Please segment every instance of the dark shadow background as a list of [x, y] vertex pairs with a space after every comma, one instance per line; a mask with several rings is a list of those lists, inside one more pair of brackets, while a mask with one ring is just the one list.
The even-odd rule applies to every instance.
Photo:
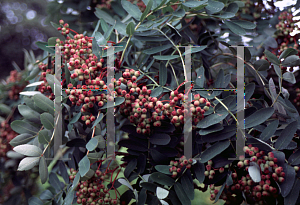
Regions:
[[14, 60], [21, 69], [24, 69], [24, 54], [23, 49], [34, 52], [35, 56], [42, 55], [44, 52], [35, 45], [35, 41], [46, 41], [51, 36], [59, 33], [46, 21], [47, 13], [47, 5], [49, 1], [45, 0], [1, 0], [0, 5], [0, 68], [0, 79], [6, 78], [10, 71], [14, 69], [12, 63]]

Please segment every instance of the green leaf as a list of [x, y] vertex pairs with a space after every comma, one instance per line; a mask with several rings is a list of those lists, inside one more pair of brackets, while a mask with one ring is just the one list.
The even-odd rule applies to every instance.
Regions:
[[295, 84], [296, 82], [296, 80], [294, 74], [291, 72], [285, 72], [282, 77], [283, 77], [284, 80], [290, 83]]
[[181, 4], [185, 6], [187, 7], [192, 8], [198, 7], [208, 2], [206, 1], [208, 0], [204, 0], [202, 1], [188, 1]]
[[155, 168], [158, 172], [169, 175], [173, 174], [168, 170], [172, 167], [171, 166], [165, 165], [156, 165]]
[[74, 115], [73, 113], [73, 118], [72, 119], [69, 123], [69, 124], [73, 124], [79, 120], [81, 115], [81, 112], [77, 113]]
[[105, 39], [108, 41], [109, 40], [112, 33], [116, 25], [116, 23], [114, 24], [110, 27], [109, 28], [104, 34]]
[[197, 77], [195, 81], [196, 85], [200, 87], [201, 88], [205, 87], [204, 86], [205, 78], [204, 71], [204, 67], [202, 66], [198, 69], [197, 73]]
[[56, 44], [56, 39], [60, 39], [57, 37], [52, 37], [48, 38], [48, 46], [55, 46]]
[[60, 26], [61, 27], [60, 25], [55, 23], [51, 21], [50, 20], [50, 24], [57, 30]]
[[25, 134], [18, 135], [9, 142], [10, 145], [14, 147], [19, 145], [28, 143], [30, 141], [34, 138], [36, 137], [31, 134], [23, 133]]
[[282, 78], [282, 73], [281, 68], [277, 65], [273, 64], [274, 69], [276, 74], [277, 74], [278, 77]]
[[182, 185], [178, 182], [174, 185], [174, 187], [175, 191], [181, 203], [185, 205], [191, 205], [191, 202], [187, 195], [186, 196], [185, 191]]
[[159, 56], [157, 55], [152, 57], [157, 60], [171, 60], [181, 57], [178, 55], [163, 55]]
[[236, 131], [236, 126], [230, 125], [229, 126], [225, 126], [221, 131], [211, 133], [204, 136], [200, 136], [202, 137], [195, 140], [198, 141], [199, 139], [200, 143], [202, 141], [207, 142], [209, 143], [218, 141], [227, 139], [235, 135]]
[[231, 176], [231, 172], [229, 172], [228, 171], [226, 180], [222, 186], [219, 190], [218, 194], [216, 195], [214, 203], [216, 203], [219, 199], [219, 198], [223, 192], [224, 189], [226, 185], [228, 186], [232, 185], [233, 181]]
[[69, 190], [69, 191], [66, 196], [64, 201], [64, 205], [68, 205], [73, 204], [75, 191], [73, 190]]
[[297, 130], [297, 121], [292, 121], [294, 122], [289, 123], [285, 129], [283, 130], [278, 138], [275, 143], [275, 148], [278, 150], [283, 149], [289, 145], [289, 144], [292, 140]]
[[[203, 46], [191, 47], [191, 54], [194, 53], [200, 52], [201, 51], [205, 49], [206, 47], [207, 49], [207, 45]], [[186, 52], [185, 52], [181, 55], [186, 55]]]
[[101, 25], [102, 29], [105, 33], [108, 28], [108, 26], [106, 22], [102, 19], [101, 19], [99, 20], [98, 21], [91, 37], [94, 37], [96, 32], [98, 31], [100, 24], [101, 22]]
[[49, 134], [48, 130], [44, 130], [46, 129], [39, 131], [38, 138], [39, 143], [44, 144], [48, 144], [50, 142], [51, 136], [49, 136]]
[[218, 113], [212, 114], [210, 115], [201, 120], [197, 125], [198, 128], [206, 128], [212, 125], [216, 124], [225, 119], [228, 114], [228, 112], [227, 111], [223, 111]]
[[285, 111], [288, 111], [292, 113], [297, 113], [297, 110], [292, 107], [287, 103], [286, 102], [287, 99], [284, 99], [280, 96], [278, 96], [277, 102], [281, 105], [287, 110]]
[[48, 189], [47, 189], [41, 193], [39, 197], [41, 200], [48, 200], [53, 198], [54, 194]]
[[246, 31], [241, 27], [239, 25], [235, 24], [230, 21], [224, 21], [226, 26], [234, 33], [238, 35], [246, 35]]
[[44, 111], [48, 112], [53, 115], [54, 115], [54, 102], [47, 97], [41, 94], [37, 94], [33, 96], [34, 103], [38, 106], [36, 107], [38, 107]]
[[55, 49], [50, 47], [46, 47], [49, 45], [45, 42], [37, 41], [35, 44], [41, 49], [45, 51], [50, 53], [51, 54], [55, 54]]
[[291, 155], [288, 160], [288, 162], [292, 165], [299, 165], [300, 163], [300, 149], [299, 149]]
[[282, 66], [287, 67], [291, 67], [300, 65], [300, 63], [299, 56], [295, 55], [292, 55], [287, 57], [283, 60], [282, 65]]
[[271, 117], [274, 112], [274, 108], [270, 107], [268, 108], [263, 108], [257, 111], [245, 119], [245, 129], [250, 128], [251, 128], [264, 122]]
[[23, 105], [18, 105], [18, 109], [20, 113], [24, 118], [36, 123], [40, 123], [40, 114], [37, 112], [28, 107], [29, 106]]
[[167, 68], [165, 64], [163, 63], [165, 62], [160, 62], [159, 71], [159, 85], [164, 86], [166, 84], [167, 80]]
[[38, 147], [34, 145], [22, 144], [24, 145], [20, 145], [13, 148], [14, 151], [24, 155], [27, 156], [33, 157], [37, 157], [42, 155], [42, 150]]
[[42, 113], [40, 117], [41, 119], [42, 124], [43, 124], [46, 129], [51, 130], [54, 128], [54, 119], [52, 115], [48, 113]]
[[183, 9], [179, 9], [179, 10], [172, 13], [172, 15], [177, 17], [181, 18], [185, 16], [185, 10]]
[[79, 172], [81, 177], [82, 177], [89, 171], [90, 167], [90, 162], [86, 154], [81, 160], [78, 165], [79, 167]]
[[126, 33], [130, 36], [132, 36], [133, 35], [135, 30], [135, 26], [133, 22], [131, 22], [127, 25], [126, 29]]
[[224, 7], [225, 6], [224, 3], [216, 1], [208, 0], [208, 5], [205, 7], [208, 12], [208, 14], [213, 14], [221, 11]]
[[25, 80], [28, 81], [33, 79], [39, 74], [41, 70], [40, 69], [38, 66], [35, 66], [31, 71], [28, 77], [27, 76]]
[[300, 186], [300, 182], [299, 178], [296, 178], [295, 182], [294, 180], [294, 184], [292, 190], [284, 199], [284, 204], [293, 205], [295, 205], [299, 196]]
[[235, 13], [229, 12], [223, 12], [222, 14], [218, 15], [215, 16], [221, 18], [225, 19], [229, 19], [233, 17], [235, 17]]
[[287, 48], [289, 49], [284, 50], [281, 54], [279, 58], [280, 60], [289, 56], [293, 55], [297, 55], [298, 53], [298, 51], [297, 50], [292, 48]]
[[20, 171], [24, 171], [29, 170], [31, 169], [39, 163], [40, 157], [27, 157], [23, 159], [20, 162], [17, 170]]
[[245, 88], [245, 102], [249, 101], [249, 100], [252, 96], [254, 92], [255, 88], [255, 83], [250, 83], [246, 85]]
[[93, 169], [89, 169], [89, 170], [81, 179], [81, 181], [86, 181], [91, 178], [95, 175], [95, 171]]
[[57, 174], [52, 172], [49, 174], [49, 181], [48, 181], [53, 188], [57, 191], [61, 190], [63, 185], [62, 184], [58, 177], [57, 178]]
[[218, 124], [220, 123], [216, 124], [204, 129], [202, 129], [199, 131], [199, 135], [206, 135], [211, 133], [216, 132], [223, 130], [224, 127], [220, 124]]
[[95, 35], [95, 39], [96, 41], [98, 46], [104, 46], [108, 43], [107, 42], [105, 38], [100, 32], [96, 32]]
[[240, 20], [236, 20], [234, 21], [230, 21], [245, 29], [253, 29], [257, 26], [253, 23], [248, 21]]
[[132, 158], [134, 159], [130, 160], [126, 167], [124, 171], [124, 176], [128, 179], [130, 175], [136, 167], [137, 165], [137, 158]]
[[261, 59], [259, 60], [254, 62], [253, 66], [254, 66], [257, 71], [264, 71], [269, 69], [269, 62], [263, 59]]
[[160, 52], [161, 52], [170, 48], [174, 46], [171, 44], [167, 44], [165, 45], [164, 45], [157, 47], [150, 48], [143, 51], [143, 53], [150, 55], [153, 54]]
[[104, 21], [111, 25], [114, 25], [115, 23], [115, 21], [108, 13], [101, 9], [97, 8], [96, 9], [95, 14], [99, 19], [103, 19]]
[[61, 90], [61, 84], [55, 76], [50, 74], [46, 74], [46, 79], [49, 84], [51, 88], [53, 93], [55, 93], [55, 90]]
[[230, 141], [228, 140], [224, 141], [221, 141], [214, 144], [210, 147], [205, 150], [201, 155], [201, 159], [200, 161], [201, 163], [205, 163], [213, 158], [217, 155], [224, 151], [230, 144]]
[[236, 14], [237, 13], [239, 9], [239, 5], [235, 2], [231, 3], [230, 3], [227, 8], [226, 11], [226, 12], [230, 12]]
[[49, 205], [47, 204], [46, 204], [38, 198], [34, 196], [32, 197], [30, 197], [28, 201], [28, 205]]
[[98, 144], [98, 140], [95, 138], [91, 138], [87, 144], [86, 145], [86, 149], [90, 151], [92, 151], [96, 148]]
[[27, 133], [28, 134], [36, 135], [39, 129], [24, 121], [20, 120], [16, 120], [12, 122], [11, 125], [10, 125], [13, 130], [18, 133], [21, 134]]
[[103, 113], [100, 113], [99, 117], [96, 119], [91, 129], [92, 129], [96, 126], [97, 126], [98, 123], [100, 123], [104, 116]]
[[68, 130], [70, 133], [73, 127], [73, 124], [78, 121], [81, 116], [81, 112], [77, 113], [75, 115], [73, 114], [74, 115], [71, 121], [69, 122], [68, 126]]
[[93, 163], [100, 159], [102, 156], [104, 152], [102, 151], [98, 152], [91, 153], [91, 151], [88, 155], [88, 157], [91, 163]]
[[4, 104], [0, 104], [0, 113], [3, 113], [8, 115], [11, 111], [11, 108], [8, 106]]
[[143, 22], [146, 17], [151, 10], [152, 9], [153, 1], [154, 0], [149, 0], [149, 2], [148, 2], [146, 7], [142, 15], [141, 14], [140, 22]]
[[72, 184], [71, 189], [71, 190], [75, 190], [76, 189], [80, 179], [80, 173], [78, 172], [75, 177]]
[[125, 0], [121, 0], [121, 3], [123, 7], [127, 12], [129, 14], [138, 21], [140, 21], [140, 20], [142, 16], [142, 14], [138, 6], [134, 4], [131, 4], [129, 1]]
[[[181, 183], [184, 190], [189, 199], [192, 200], [194, 199], [194, 187], [190, 172], [188, 169], [182, 176], [181, 179]], [[189, 174], [190, 176], [190, 177], [188, 176]]]
[[153, 181], [158, 183], [162, 185], [172, 186], [175, 182], [176, 181], [172, 178], [162, 173], [158, 172], [155, 172], [151, 174], [150, 177]]
[[193, 171], [194, 170], [196, 177], [200, 184], [204, 182], [203, 181], [205, 180], [205, 174], [204, 176], [205, 168], [204, 164], [199, 162], [198, 160], [197, 163], [192, 166]]
[[264, 141], [268, 141], [270, 138], [271, 137], [274, 135], [278, 126], [279, 122], [280, 121], [276, 120], [274, 121], [267, 126], [263, 131], [260, 136], [260, 139]]
[[163, 91], [163, 88], [162, 87], [158, 87], [154, 89], [153, 89], [150, 96], [152, 97], [156, 97], [160, 96]]
[[42, 184], [46, 183], [46, 182], [48, 178], [48, 169], [46, 161], [44, 156], [42, 156], [39, 163], [39, 173], [41, 181]]
[[295, 170], [293, 167], [285, 163], [283, 168], [284, 168], [285, 177], [283, 178], [285, 179], [281, 184], [280, 182], [281, 195], [284, 197], [289, 196], [287, 195], [291, 192], [295, 179], [296, 175]]
[[171, 139], [169, 135], [164, 133], [155, 133], [149, 137], [151, 138], [149, 139], [150, 143], [157, 145], [167, 145], [170, 141]]
[[264, 53], [270, 62], [274, 64], [279, 66], [280, 65], [280, 61], [278, 59], [274, 54], [267, 50], [265, 50]]

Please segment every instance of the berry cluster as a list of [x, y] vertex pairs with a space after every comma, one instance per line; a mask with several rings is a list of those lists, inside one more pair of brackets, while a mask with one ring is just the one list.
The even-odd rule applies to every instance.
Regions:
[[[242, 192], [251, 201], [258, 203], [270, 197], [277, 198], [278, 196], [278, 190], [276, 182], [280, 183], [284, 182], [285, 178], [285, 172], [283, 172], [283, 167], [278, 165], [278, 159], [274, 157], [274, 153], [272, 152], [265, 153], [264, 151], [260, 151], [258, 148], [250, 145], [244, 147], [244, 152], [246, 153], [246, 157], [250, 157], [250, 160], [246, 159], [242, 156], [236, 165], [236, 168], [232, 174], [233, 184], [229, 186], [226, 186], [220, 197], [221, 199], [225, 200], [227, 204], [235, 200], [236, 200], [234, 196]], [[253, 181], [248, 171], [250, 166], [257, 166], [261, 171], [261, 181], [257, 182]], [[212, 196], [211, 199], [215, 199]]]
[[61, 20], [60, 19], [59, 24], [63, 26], [64, 27], [58, 27], [58, 30], [62, 32], [61, 33], [62, 35], [66, 35], [69, 34], [70, 30], [69, 28], [69, 24], [65, 23], [65, 25], [63, 20]]
[[[199, 94], [194, 95], [194, 99], [186, 108], [182, 105], [185, 101], [184, 97], [185, 93], [179, 93], [178, 90], [182, 84], [176, 90], [171, 92], [169, 100], [160, 101], [161, 98], [151, 97], [151, 90], [146, 87], [144, 83], [139, 83], [140, 80], [148, 79], [145, 77], [140, 77], [140, 71], [126, 69], [118, 80], [112, 79], [108, 86], [106, 84], [107, 67], [104, 66], [104, 59], [100, 59], [92, 52], [92, 38], [81, 34], [77, 34], [72, 38], [68, 36], [65, 41], [57, 40], [55, 45], [61, 46], [63, 55], [63, 63], [67, 63], [69, 72], [71, 73], [71, 78], [78, 82], [76, 87], [71, 83], [67, 84], [68, 89], [65, 90], [73, 106], [82, 106], [81, 110], [82, 114], [81, 120], [85, 122], [86, 125], [90, 125], [96, 118], [92, 113], [91, 109], [97, 106], [100, 108], [108, 101], [114, 101], [114, 97], [125, 97], [125, 102], [119, 105], [120, 113], [128, 117], [131, 123], [135, 124], [137, 133], [150, 134], [150, 128], [152, 125], [156, 127], [161, 126], [161, 121], [168, 117], [175, 126], [182, 126], [185, 122], [184, 115], [193, 118], [193, 129], [197, 123], [204, 118], [204, 113], [208, 110], [211, 105], [205, 98], [201, 98]], [[53, 74], [54, 70], [49, 68], [47, 64], [40, 63], [39, 66], [42, 71], [43, 70], [41, 79], [45, 81], [38, 89], [43, 93], [50, 93], [49, 99], [53, 99], [54, 95], [46, 79], [46, 73]], [[115, 61], [117, 73], [121, 62], [119, 60], [121, 55], [119, 52]], [[61, 21], [60, 24], [67, 29], [68, 25]], [[54, 61], [52, 59], [50, 67], [54, 68]], [[98, 93], [103, 89], [108, 92]], [[58, 30], [63, 29], [59, 26]], [[65, 78], [62, 83], [64, 86]]]
[[109, 9], [110, 11], [111, 7], [111, 4], [112, 0], [100, 0], [100, 3], [95, 6], [100, 9], [106, 8], [104, 9]]
[[19, 98], [19, 94], [25, 87], [26, 86], [24, 81], [22, 79], [22, 74], [15, 70], [14, 70], [10, 72], [10, 76], [8, 76], [6, 81], [8, 84], [12, 84], [11, 88], [10, 86], [9, 88], [8, 95], [9, 99], [14, 100], [20, 99]]
[[260, 2], [256, 2], [249, 0], [243, 0], [242, 2], [246, 3], [245, 4], [245, 6], [240, 10], [242, 10], [241, 13], [244, 14], [251, 14], [255, 19], [259, 19], [261, 17], [261, 13], [264, 8], [265, 10], [265, 7], [263, 3], [259, 1]]
[[300, 88], [296, 88], [296, 97], [293, 102], [298, 106], [300, 106]]
[[[187, 116], [192, 117], [193, 123], [196, 124], [204, 118], [204, 113], [208, 110], [211, 105], [205, 98], [201, 98], [199, 94], [194, 95], [194, 100], [186, 108], [181, 103], [185, 101], [183, 93], [179, 93], [178, 90], [179, 86], [176, 90], [171, 92], [170, 95], [169, 100], [160, 101], [160, 98], [150, 97], [151, 91], [144, 85], [141, 90], [137, 85], [136, 80], [136, 76], [139, 76], [139, 71], [129, 70], [128, 69], [123, 73], [123, 77], [119, 79], [118, 84], [122, 83], [127, 85], [129, 92], [125, 90], [118, 89], [117, 93], [125, 97], [125, 103], [120, 106], [120, 112], [128, 117], [131, 123], [135, 124], [137, 127], [137, 133], [150, 134], [150, 129], [152, 122], [154, 127], [158, 127], [161, 126], [161, 121], [168, 117], [174, 125], [178, 127], [183, 125], [185, 123], [184, 114]], [[202, 107], [201, 109], [200, 104]]]
[[[51, 87], [47, 81], [46, 76], [47, 74], [51, 74], [53, 75], [55, 71], [54, 72], [55, 61], [53, 58], [51, 61], [51, 69], [49, 69], [48, 64], [45, 64], [41, 62], [38, 65], [41, 71], [42, 71], [40, 79], [41, 81], [45, 81], [40, 85], [38, 86], [38, 90], [45, 95], [49, 97], [49, 99], [54, 100], [54, 94], [51, 88]], [[61, 66], [64, 67], [64, 65]], [[64, 77], [64, 72], [63, 75]]]
[[[296, 29], [297, 30], [299, 28], [297, 24], [294, 24], [297, 22], [293, 20], [293, 14], [289, 12], [285, 11], [279, 15], [278, 19], [280, 22], [276, 25], [276, 29], [278, 29], [281, 33], [281, 35], [292, 37], [288, 34], [291, 33]], [[290, 41], [293, 41], [293, 37], [292, 40]]]
[[[114, 205], [116, 204], [120, 204], [119, 200], [117, 198], [115, 199], [111, 199], [109, 191], [113, 189], [109, 189], [104, 185], [105, 179], [106, 181], [109, 177], [110, 176], [106, 173], [101, 172], [100, 170], [96, 170], [96, 171], [93, 177], [85, 181], [80, 181], [78, 185], [76, 190], [77, 202], [78, 204], [89, 205], [95, 205], [110, 204]], [[69, 176], [71, 181], [73, 181], [77, 172], [77, 171], [72, 168], [70, 169], [71, 175]]]
[[9, 143], [13, 138], [17, 136], [17, 133], [13, 131], [9, 125], [6, 121], [2, 121], [0, 125], [0, 157], [2, 157], [6, 155], [7, 151], [8, 151], [12, 148], [11, 147]]
[[183, 156], [178, 160], [180, 161], [176, 161], [172, 160], [170, 162], [170, 166], [173, 166], [169, 168], [169, 172], [172, 173], [172, 177], [175, 178], [184, 170], [184, 167], [188, 169], [190, 169], [192, 164], [193, 164], [193, 159], [189, 158], [191, 159], [187, 159], [185, 158], [187, 157]]
[[[214, 177], [217, 170], [219, 173], [223, 173], [225, 171], [225, 167], [227, 169], [230, 167], [227, 165], [224, 167], [221, 167], [217, 169], [218, 168], [213, 168], [213, 162], [214, 161], [210, 160], [207, 163], [206, 167], [205, 165], [205, 170], [204, 174], [206, 178], [207, 176], [209, 180], [212, 180]], [[213, 201], [215, 196], [213, 194], [212, 196], [211, 194], [211, 198]]]

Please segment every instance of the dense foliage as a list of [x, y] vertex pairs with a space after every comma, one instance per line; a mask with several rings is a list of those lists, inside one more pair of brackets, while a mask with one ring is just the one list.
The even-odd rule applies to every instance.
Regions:
[[[42, 204], [98, 204], [184, 204], [198, 204], [203, 200], [198, 193], [208, 191], [211, 203], [219, 201], [228, 204], [300, 204], [299, 139], [300, 120], [297, 109], [300, 89], [296, 89], [300, 63], [298, 45], [297, 23], [291, 11], [298, 7], [299, 2], [283, 11], [276, 8], [273, 1], [267, 3], [248, 1], [214, 1], [210, 0], [196, 1], [158, 0], [130, 1], [120, 0], [103, 2], [75, 1], [54, 2], [49, 3], [49, 18], [63, 18], [51, 23], [58, 32], [58, 37], [52, 37], [46, 42], [37, 42], [37, 46], [49, 54], [44, 59], [36, 60], [32, 53], [25, 52], [26, 67], [23, 72], [12, 71], [5, 84], [1, 86], [0, 109], [2, 116], [0, 142], [1, 172], [7, 176], [1, 183], [10, 191], [3, 200], [7, 204], [17, 203]], [[239, 147], [237, 141], [237, 112], [242, 111], [237, 109], [237, 49], [230, 46], [243, 45], [246, 36], [249, 40], [248, 44], [254, 47], [244, 48], [245, 80], [244, 135], [246, 146]], [[106, 122], [114, 101], [115, 153], [109, 156], [109, 141], [107, 132], [112, 124]], [[62, 124], [55, 123], [54, 92], [62, 87]], [[62, 79], [61, 83], [54, 77], [56, 64], [54, 46], [60, 46], [62, 55]], [[184, 156], [186, 124], [189, 117], [191, 121], [191, 156]], [[108, 46], [114, 45], [114, 78], [108, 82], [109, 63]], [[54, 153], [54, 137], [58, 126], [62, 127], [61, 152]], [[191, 71], [187, 71], [185, 46], [195, 46], [191, 51]], [[69, 8], [75, 9], [80, 15], [63, 13]], [[45, 185], [41, 193], [36, 187], [39, 182]], [[236, 157], [237, 149], [243, 149], [244, 155]], [[185, 84], [191, 85], [186, 91]], [[190, 102], [186, 96], [192, 96]]]

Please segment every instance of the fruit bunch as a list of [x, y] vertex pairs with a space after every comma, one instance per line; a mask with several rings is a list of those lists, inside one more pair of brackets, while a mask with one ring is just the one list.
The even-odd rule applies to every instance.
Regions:
[[[276, 25], [276, 29], [280, 31], [282, 35], [290, 37], [289, 33], [292, 33], [295, 29], [297, 30], [299, 28], [296, 21], [294, 20], [293, 19], [293, 14], [290, 12], [284, 11], [279, 15], [278, 19], [280, 22]], [[292, 43], [294, 40], [292, 37], [291, 41]]]
[[300, 106], [300, 89], [298, 88], [296, 88], [296, 97], [293, 102], [298, 106]]
[[[126, 100], [118, 106], [121, 114], [125, 115], [136, 127], [137, 133], [150, 134], [150, 126], [156, 127], [161, 125], [161, 120], [168, 118], [177, 127], [182, 126], [185, 122], [184, 116], [192, 118], [194, 129], [197, 123], [204, 118], [204, 113], [208, 110], [211, 105], [205, 98], [201, 98], [199, 94], [194, 95], [194, 100], [186, 106], [183, 106], [184, 98], [191, 90], [185, 94], [178, 91], [182, 84], [175, 90], [170, 93], [169, 100], [160, 100], [166, 93], [159, 98], [155, 97], [151, 97], [152, 90], [148, 89], [144, 83], [139, 82], [148, 78], [145, 76], [141, 77], [140, 71], [132, 69], [125, 69], [122, 75], [119, 79], [113, 79], [107, 86], [106, 83], [107, 68], [104, 59], [99, 59], [93, 52], [92, 38], [81, 34], [77, 34], [72, 38], [68, 36], [65, 41], [57, 39], [56, 46], [61, 46], [63, 55], [63, 64], [67, 63], [71, 78], [79, 82], [75, 88], [71, 82], [67, 86], [66, 93], [73, 106], [81, 106], [82, 115], [81, 119], [86, 125], [90, 125], [97, 118], [91, 113], [94, 107], [101, 109], [108, 101], [113, 102], [115, 97], [122, 97]], [[43, 70], [41, 79], [45, 82], [40, 85], [39, 89], [42, 93], [46, 93], [50, 94], [49, 98], [53, 99], [54, 95], [46, 79], [46, 74], [53, 74], [55, 61], [52, 58], [50, 69], [47, 64], [39, 63], [40, 70]], [[62, 34], [65, 35], [70, 30], [64, 22], [60, 21], [61, 27], [57, 30], [62, 30]], [[119, 72], [121, 54], [119, 52], [115, 61], [116, 66], [115, 71]], [[61, 84], [65, 86], [65, 78]]]
[[[51, 60], [51, 64], [48, 68], [48, 64], [45, 64], [41, 62], [38, 65], [41, 71], [42, 71], [40, 79], [41, 81], [45, 81], [40, 85], [38, 86], [38, 90], [45, 95], [49, 97], [49, 99], [54, 100], [54, 94], [51, 87], [47, 81], [46, 76], [47, 74], [51, 74], [53, 75], [55, 71], [54, 72], [55, 60], [53, 59]], [[65, 65], [62, 65], [62, 69], [64, 66]], [[64, 72], [63, 75], [64, 77]]]
[[10, 144], [9, 143], [12, 139], [18, 135], [15, 131], [12, 130], [8, 122], [6, 121], [2, 121], [0, 125], [0, 157], [6, 156], [7, 150], [8, 152], [11, 148]]
[[186, 167], [186, 169], [190, 169], [192, 164], [193, 164], [193, 160], [192, 158], [188, 159], [187, 160], [185, 156], [183, 156], [178, 160], [180, 161], [172, 160], [170, 161], [170, 165], [171, 167], [169, 168], [169, 172], [172, 173], [172, 177], [175, 178], [179, 177], [178, 176], [178, 174], [182, 173], [182, 172]]
[[[210, 160], [207, 163], [206, 167], [205, 165], [205, 170], [204, 174], [206, 178], [207, 176], [209, 180], [212, 180], [214, 177], [217, 170], [220, 173], [222, 173], [226, 170], [224, 169], [228, 169], [229, 167], [229, 165], [224, 166], [226, 167], [214, 168], [213, 166], [213, 162], [214, 161]], [[213, 196], [213, 194], [211, 198], [215, 198]]]
[[[284, 182], [285, 178], [285, 173], [282, 166], [280, 166], [281, 162], [275, 157], [273, 152], [268, 152], [260, 151], [258, 147], [255, 147], [250, 144], [243, 149], [246, 154], [246, 158], [242, 155], [236, 165], [231, 166], [232, 172], [231, 176], [233, 181], [232, 185], [226, 185], [220, 196], [220, 199], [226, 200], [226, 204], [229, 204], [235, 201], [237, 196], [243, 193], [249, 203], [265, 204], [262, 202], [269, 199], [278, 197], [278, 183], [280, 184]], [[257, 178], [253, 178], [253, 169], [257, 169], [260, 174], [260, 181], [257, 180]], [[212, 192], [211, 196], [211, 200], [215, 200], [216, 194]], [[295, 171], [299, 171], [299, 168], [295, 166]], [[249, 171], [249, 167], [251, 167], [252, 171]]]
[[259, 1], [257, 2], [249, 0], [243, 0], [242, 2], [246, 3], [245, 4], [245, 5], [246, 6], [242, 7], [241, 12], [243, 14], [248, 14], [252, 15], [255, 19], [259, 19], [261, 16], [262, 11], [266, 8], [265, 7], [263, 3], [264, 2]]
[[22, 74], [19, 72], [15, 70], [14, 70], [12, 71], [11, 71], [9, 76], [7, 77], [6, 82], [7, 84], [11, 84], [11, 86], [9, 86], [8, 95], [9, 99], [14, 100], [18, 100], [19, 98], [19, 94], [25, 87], [27, 82], [24, 82], [23, 78], [22, 80]]
[[[105, 184], [106, 180], [110, 179], [109, 178], [109, 173], [107, 172], [101, 172], [100, 170], [96, 170], [94, 176], [89, 179], [84, 181], [80, 181], [76, 189], [77, 203], [79, 204], [88, 205], [92, 205], [113, 204], [120, 204], [119, 200], [116, 198], [117, 199], [112, 199], [110, 194], [111, 193], [109, 192], [114, 190], [113, 184], [110, 189]], [[71, 181], [73, 181], [77, 172], [77, 171], [72, 168], [70, 170], [71, 175], [69, 177]]]

